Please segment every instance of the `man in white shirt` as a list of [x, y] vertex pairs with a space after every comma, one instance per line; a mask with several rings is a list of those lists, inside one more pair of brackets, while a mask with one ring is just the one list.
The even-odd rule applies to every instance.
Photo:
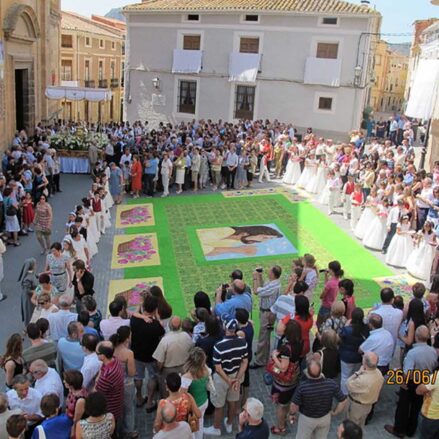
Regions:
[[102, 363], [98, 358], [96, 352], [96, 348], [99, 341], [95, 335], [91, 334], [85, 334], [81, 341], [82, 347], [85, 353], [85, 356], [83, 364], [80, 370], [83, 376], [83, 387], [90, 391], [91, 391], [94, 386], [96, 377], [101, 367]]
[[402, 208], [404, 204], [403, 200], [398, 200], [396, 205], [391, 208], [387, 217], [387, 234], [382, 250], [382, 254], [386, 254], [391, 241], [396, 232], [397, 226], [399, 222]]
[[56, 394], [59, 398], [61, 407], [63, 405], [64, 395], [64, 390], [62, 382], [60, 377], [56, 370], [48, 367], [47, 363], [43, 360], [35, 360], [30, 366], [29, 370], [32, 375], [35, 379], [34, 388], [43, 396], [52, 393]]
[[383, 328], [390, 332], [394, 340], [395, 345], [398, 339], [398, 334], [399, 328], [403, 318], [403, 311], [394, 307], [393, 308], [394, 295], [394, 291], [390, 288], [383, 288], [380, 293], [381, 300], [382, 304], [372, 311], [372, 313], [381, 316], [383, 324], [382, 323]]
[[42, 416], [40, 408], [40, 403], [42, 396], [39, 391], [31, 387], [29, 379], [24, 375], [18, 375], [14, 377], [13, 384], [13, 389], [6, 393], [10, 410], [20, 409], [26, 416], [29, 425], [32, 425], [42, 420]]
[[383, 318], [379, 315], [373, 313], [369, 315], [369, 323], [370, 333], [368, 338], [361, 344], [359, 349], [360, 353], [364, 353], [368, 351], [374, 352], [379, 357], [377, 367], [384, 376], [388, 372], [390, 363], [393, 356], [394, 348], [394, 340], [392, 334], [387, 330], [382, 327], [383, 323]]
[[49, 314], [47, 318], [49, 322], [50, 336], [51, 340], [58, 341], [62, 337], [67, 337], [68, 333], [67, 329], [68, 325], [71, 321], [77, 321], [78, 315], [70, 311], [72, 303], [72, 298], [68, 294], [64, 294], [60, 296], [59, 303], [59, 311], [54, 313]]
[[123, 308], [122, 304], [118, 301], [114, 301], [109, 304], [110, 317], [107, 319], [103, 319], [100, 323], [100, 329], [103, 336], [105, 340], [109, 339], [111, 335], [115, 334], [120, 326], [130, 326], [130, 319], [124, 319], [120, 316], [123, 312]]
[[238, 164], [238, 158], [234, 144], [232, 144], [228, 153], [227, 152], [226, 161], [226, 179], [227, 189], [233, 189], [234, 187], [234, 182], [237, 168]]

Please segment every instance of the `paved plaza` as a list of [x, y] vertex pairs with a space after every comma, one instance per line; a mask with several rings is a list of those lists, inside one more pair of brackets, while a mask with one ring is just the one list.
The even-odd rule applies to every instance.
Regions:
[[[9, 247], [5, 257], [5, 278], [2, 285], [4, 293], [8, 294], [8, 299], [0, 304], [0, 318], [2, 323], [0, 327], [1, 340], [5, 341], [13, 332], [19, 332], [23, 330], [20, 312], [20, 287], [17, 281], [23, 260], [28, 257], [35, 257], [38, 262], [38, 271], [44, 270], [44, 257], [40, 255], [40, 251], [34, 236], [21, 238], [22, 245], [18, 247]], [[62, 175], [62, 194], [58, 194], [50, 199], [54, 214], [53, 239], [61, 240], [65, 233], [65, 226], [67, 215], [88, 191], [91, 181], [89, 176], [81, 175]], [[112, 270], [110, 275], [111, 251], [115, 229], [115, 208], [113, 208], [112, 226], [99, 242], [99, 253], [92, 259], [92, 269], [95, 276], [95, 284], [96, 298], [99, 306], [105, 314], [107, 307], [107, 291], [110, 278], [115, 279], [122, 278], [123, 270]], [[393, 418], [397, 399], [396, 392], [398, 387], [386, 385], [381, 394], [381, 398], [375, 409], [375, 415], [372, 423], [365, 428], [365, 438], [392, 437], [384, 431], [383, 426], [388, 423], [393, 424]], [[250, 395], [260, 399], [265, 405], [265, 417], [269, 425], [275, 425], [276, 413], [276, 408], [270, 399], [270, 388], [265, 385], [262, 378], [263, 370], [251, 370], [251, 386]], [[144, 409], [137, 409], [137, 427], [141, 438], [152, 438], [152, 424], [155, 414], [146, 414]], [[341, 415], [333, 420], [329, 437], [335, 439], [337, 426], [344, 419]], [[347, 223], [337, 214], [330, 218], [349, 234]], [[287, 437], [295, 436], [296, 426], [291, 426]], [[205, 423], [208, 427], [212, 422], [212, 417], [206, 417]], [[235, 435], [222, 435], [230, 439]], [[380, 259], [382, 254], [376, 254]], [[264, 185], [257, 185], [258, 189]]]

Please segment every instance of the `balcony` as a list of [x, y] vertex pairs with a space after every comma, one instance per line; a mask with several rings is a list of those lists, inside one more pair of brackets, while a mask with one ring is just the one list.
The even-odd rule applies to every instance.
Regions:
[[119, 86], [119, 79], [117, 78], [112, 78], [111, 81], [111, 88], [118, 88]]
[[87, 88], [95, 88], [95, 81], [93, 80], [85, 80], [84, 82], [84, 86]]
[[99, 88], [107, 88], [108, 86], [108, 81], [106, 79], [102, 79], [100, 80], [99, 81]]

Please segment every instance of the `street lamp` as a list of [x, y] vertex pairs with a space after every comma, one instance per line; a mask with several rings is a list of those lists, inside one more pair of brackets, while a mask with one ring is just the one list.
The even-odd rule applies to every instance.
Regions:
[[157, 89], [161, 88], [160, 87], [160, 79], [157, 77], [156, 77], [152, 79], [152, 83], [154, 88]]

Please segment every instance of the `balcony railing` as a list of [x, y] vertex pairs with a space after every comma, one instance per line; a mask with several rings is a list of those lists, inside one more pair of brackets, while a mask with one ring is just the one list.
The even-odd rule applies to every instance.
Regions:
[[101, 79], [103, 80], [99, 80], [99, 88], [107, 88], [108, 84], [108, 81], [105, 79]]
[[111, 88], [118, 88], [119, 86], [119, 79], [117, 78], [112, 78], [111, 81]]
[[86, 88], [95, 88], [95, 81], [93, 80], [84, 80], [85, 84], [84, 84]]

